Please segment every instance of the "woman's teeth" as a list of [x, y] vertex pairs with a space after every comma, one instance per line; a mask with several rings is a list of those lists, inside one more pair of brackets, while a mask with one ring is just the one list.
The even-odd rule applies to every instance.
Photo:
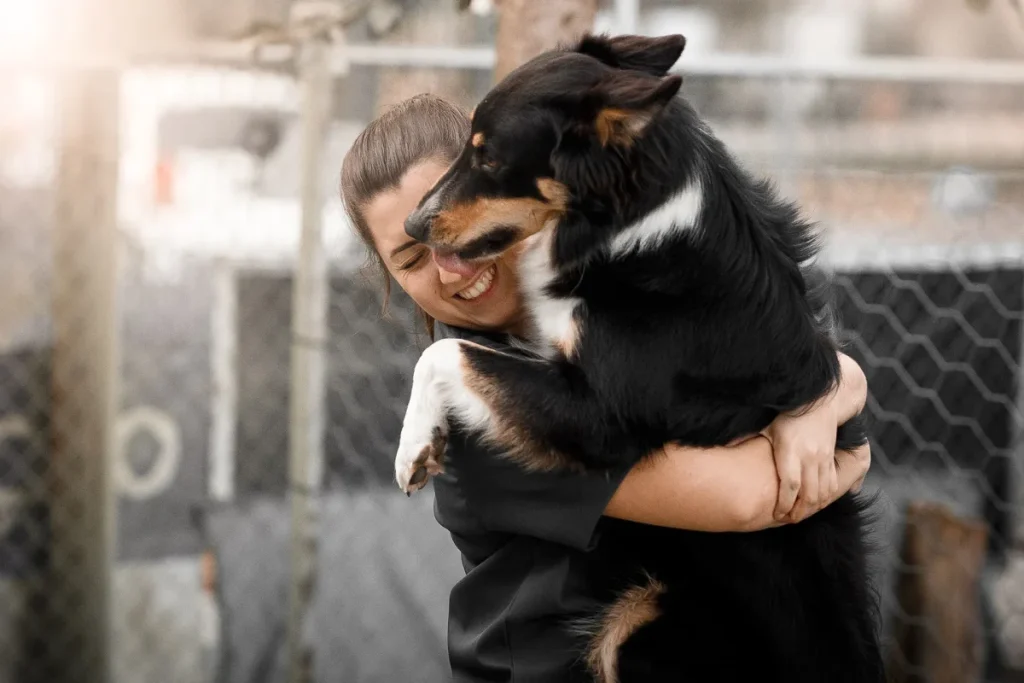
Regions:
[[457, 296], [465, 300], [472, 300], [477, 298], [487, 291], [490, 287], [496, 273], [496, 265], [490, 265], [483, 273], [474, 284], [459, 292]]

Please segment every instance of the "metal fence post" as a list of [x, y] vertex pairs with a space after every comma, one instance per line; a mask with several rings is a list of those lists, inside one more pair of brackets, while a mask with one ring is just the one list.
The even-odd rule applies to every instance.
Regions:
[[[318, 498], [322, 482], [325, 397], [325, 345], [327, 341], [327, 268], [322, 237], [323, 196], [322, 191], [323, 152], [329, 127], [332, 84], [329, 35], [316, 31], [304, 40], [299, 53], [302, 139], [301, 184], [301, 236], [293, 286], [289, 440], [291, 522], [291, 569], [287, 631], [288, 655], [288, 680], [292, 683], [306, 683], [313, 679], [313, 653], [309, 641], [309, 620], [316, 583], [318, 531]], [[306, 22], [324, 3], [304, 0], [293, 5], [293, 20], [302, 15]]]
[[[1008, 498], [1011, 504], [1010, 520], [1011, 532], [1009, 536], [1016, 549], [1024, 550], [1024, 310], [1022, 310], [1022, 316], [1019, 322], [1020, 347], [1018, 357], [1017, 380], [1016, 413], [1013, 426], [1014, 435], [1009, 456], [1015, 460], [1008, 469], [1011, 479], [1009, 486], [1010, 494]], [[1024, 273], [1024, 258], [1019, 266]], [[1024, 302], [1024, 292], [1022, 292], [1022, 302]]]
[[46, 589], [48, 655], [46, 681], [92, 681], [103, 683], [111, 680], [111, 589], [115, 550], [115, 498], [112, 488], [111, 465], [118, 393], [118, 355], [116, 230], [119, 147], [119, 73], [112, 68], [61, 73], [61, 121], [53, 247], [53, 321], [51, 457], [48, 467], [48, 495], [51, 543]]

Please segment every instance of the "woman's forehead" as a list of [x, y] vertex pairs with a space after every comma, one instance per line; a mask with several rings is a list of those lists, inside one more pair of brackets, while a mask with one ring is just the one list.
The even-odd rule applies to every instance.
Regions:
[[445, 164], [434, 161], [426, 161], [411, 167], [405, 174], [397, 187], [383, 192], [372, 199], [365, 208], [364, 214], [369, 228], [381, 252], [385, 255], [394, 247], [409, 240], [404, 229], [405, 219], [416, 207], [427, 192], [445, 172], [447, 168]]

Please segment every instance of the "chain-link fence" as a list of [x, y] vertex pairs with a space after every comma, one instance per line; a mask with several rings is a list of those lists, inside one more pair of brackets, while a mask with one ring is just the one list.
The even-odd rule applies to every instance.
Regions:
[[[407, 499], [392, 485], [391, 463], [413, 364], [425, 342], [406, 298], [396, 293], [390, 319], [380, 319], [381, 288], [361, 271], [362, 253], [341, 215], [335, 184], [343, 152], [383, 99], [406, 93], [398, 63], [423, 59], [441, 70], [437, 82], [470, 104], [486, 91], [488, 58], [478, 49], [380, 53], [356, 44], [335, 83], [330, 122], [320, 141], [323, 249], [328, 261], [326, 339], [306, 339], [292, 333], [302, 209], [303, 90], [286, 68], [215, 66], [208, 61], [125, 66], [73, 92], [50, 73], [18, 73], [8, 80], [12, 108], [0, 120], [0, 682], [76, 680], [89, 665], [89, 614], [110, 619], [111, 676], [122, 682], [285, 681], [290, 601], [295, 599], [293, 496], [306, 495], [289, 469], [296, 345], [322, 349], [324, 384], [321, 491], [315, 494], [316, 573], [305, 636], [312, 652], [315, 681], [446, 680], [447, 592], [463, 572], [449, 536], [433, 520], [430, 494]], [[825, 260], [836, 269], [835, 296], [849, 350], [869, 374], [874, 464], [869, 485], [881, 491], [877, 567], [891, 662], [902, 671], [933, 671], [926, 640], [950, 638], [952, 680], [1018, 681], [1024, 668], [1024, 548], [1021, 544], [1024, 407], [1024, 79], [995, 64], [959, 69], [874, 59], [831, 68], [788, 60], [700, 58], [682, 61], [688, 95], [740, 158], [773, 176], [828, 232]], [[922, 542], [904, 520], [941, 503], [946, 526]], [[960, 593], [932, 606], [913, 577]], [[100, 498], [111, 493], [113, 529], [104, 528]], [[458, 35], [477, 43], [489, 34], [471, 25]], [[91, 592], [108, 575], [110, 596]]]

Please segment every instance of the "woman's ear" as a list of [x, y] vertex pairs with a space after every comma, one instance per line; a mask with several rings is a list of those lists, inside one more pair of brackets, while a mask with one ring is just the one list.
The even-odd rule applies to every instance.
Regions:
[[628, 146], [637, 138], [642, 135], [650, 124], [678, 93], [682, 83], [682, 77], [677, 75], [657, 77], [634, 71], [615, 71], [595, 87], [591, 95], [597, 106], [593, 124], [594, 131], [602, 146], [613, 144]]

